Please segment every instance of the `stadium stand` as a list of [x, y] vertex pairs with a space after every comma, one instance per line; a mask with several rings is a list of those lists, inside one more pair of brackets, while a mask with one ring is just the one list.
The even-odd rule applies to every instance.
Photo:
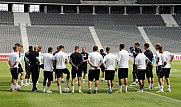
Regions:
[[165, 24], [162, 18], [158, 15], [112, 15], [112, 18], [115, 25], [129, 25], [144, 26], [165, 26]]
[[11, 12], [0, 12], [0, 24], [4, 24], [13, 25], [14, 24], [14, 20], [13, 13]]
[[31, 45], [36, 45], [34, 44], [41, 45], [43, 48], [42, 52], [47, 52], [47, 47], [52, 46], [56, 51], [56, 47], [60, 45], [64, 45], [65, 47], [65, 51], [68, 53], [70, 53], [74, 51], [74, 48], [75, 46], [86, 47], [89, 52], [92, 51], [92, 47], [96, 44], [95, 43], [89, 30], [89, 27], [84, 26], [80, 27], [82, 26], [27, 26], [27, 31], [29, 43]]
[[20, 28], [19, 26], [9, 25], [0, 25], [0, 39], [1, 37], [0, 42], [0, 53], [10, 53], [12, 49], [12, 47], [13, 47], [15, 43], [19, 43], [22, 44], [21, 34], [20, 32]]
[[80, 15], [72, 14], [68, 14], [62, 15], [54, 13], [47, 13], [49, 14], [41, 13], [30, 13], [30, 18], [32, 25], [93, 25], [93, 24], [92, 20], [91, 15], [84, 15], [78, 14]]
[[[111, 22], [116, 25], [128, 25], [145, 26], [165, 26], [165, 24], [163, 20], [160, 15], [104, 15], [98, 14], [100, 15], [82, 14], [64, 14], [64, 15], [53, 13], [47, 13], [49, 14], [41, 13], [30, 13], [30, 18], [32, 25], [80, 25], [98, 25], [102, 23], [102, 24], [107, 23], [111, 23]], [[101, 21], [96, 21], [99, 20]]]
[[[95, 28], [95, 29], [100, 40], [104, 48], [109, 47], [111, 47], [112, 52], [113, 52], [117, 53], [119, 50], [119, 44], [124, 43], [126, 47], [125, 46], [126, 50], [130, 50], [128, 49], [136, 42], [138, 42], [143, 46], [143, 45], [145, 42], [138, 29], [136, 26], [98, 26], [96, 27]], [[141, 48], [143, 49], [143, 47]]]
[[145, 27], [144, 29], [150, 39], [153, 44], [157, 43], [161, 43], [163, 45], [164, 49], [168, 50], [174, 53], [180, 53], [180, 48], [181, 40], [180, 36], [181, 32], [181, 27]]
[[75, 4], [80, 4], [80, 0], [2, 0], [0, 1], [7, 2], [25, 2], [38, 3], [62, 3]]
[[181, 14], [176, 14], [178, 15], [173, 15], [174, 18], [178, 24], [179, 25], [181, 25]]

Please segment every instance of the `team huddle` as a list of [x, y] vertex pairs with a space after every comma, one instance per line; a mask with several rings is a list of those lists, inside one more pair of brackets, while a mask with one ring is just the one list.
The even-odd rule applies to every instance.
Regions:
[[[61, 79], [63, 78], [63, 74], [66, 74], [66, 81], [65, 92], [69, 92], [70, 88], [69, 85], [70, 75], [71, 77], [71, 94], [75, 93], [74, 89], [76, 77], [77, 77], [78, 89], [78, 93], [82, 93], [82, 85], [85, 81], [87, 72], [88, 71], [88, 94], [97, 93], [99, 85], [100, 71], [102, 71], [102, 81], [107, 80], [108, 89], [108, 93], [112, 95], [114, 84], [115, 72], [118, 71], [119, 87], [117, 93], [128, 92], [128, 79], [129, 63], [132, 56], [133, 62], [133, 71], [132, 73], [133, 77], [133, 81], [131, 85], [139, 84], [141, 89], [137, 92], [143, 92], [144, 88], [145, 76], [146, 75], [148, 82], [148, 88], [149, 90], [153, 89], [154, 80], [153, 73], [153, 64], [156, 59], [156, 72], [158, 80], [158, 88], [161, 89], [157, 92], [163, 92], [164, 84], [164, 79], [166, 80], [168, 88], [167, 92], [171, 92], [170, 83], [169, 77], [171, 68], [171, 63], [174, 57], [172, 53], [163, 50], [163, 47], [159, 44], [155, 44], [156, 54], [155, 58], [149, 47], [149, 43], [145, 43], [144, 46], [145, 51], [143, 53], [140, 48], [140, 44], [135, 42], [134, 47], [130, 47], [131, 54], [125, 50], [125, 44], [119, 44], [119, 50], [118, 57], [111, 53], [111, 48], [109, 47], [106, 48], [106, 54], [102, 48], [99, 52], [98, 46], [94, 46], [91, 53], [87, 53], [85, 47], [82, 48], [82, 52], [80, 52], [80, 47], [75, 45], [74, 52], [69, 57], [64, 51], [64, 46], [58, 46], [57, 51], [53, 53], [53, 48], [49, 47], [44, 55], [41, 55], [41, 51], [42, 47], [40, 46], [29, 46], [29, 51], [25, 53], [25, 58], [24, 56], [26, 74], [25, 77], [25, 85], [24, 82], [24, 74], [21, 61], [21, 54], [23, 46], [17, 42], [13, 48], [13, 52], [10, 53], [8, 61], [12, 77], [11, 82], [11, 88], [12, 92], [15, 92], [21, 89], [19, 88], [22, 86], [26, 86], [30, 84], [30, 77], [31, 75], [33, 87], [32, 90], [34, 92], [38, 92], [36, 85], [38, 82], [39, 77], [40, 69], [43, 69], [43, 75], [44, 79], [42, 92], [47, 93], [53, 93], [50, 89], [51, 83], [53, 80], [53, 74], [55, 71], [55, 76], [59, 93], [62, 94]], [[21, 86], [17, 83], [19, 73], [21, 74], [20, 79], [21, 81]], [[71, 64], [71, 73], [66, 65], [69, 63]], [[92, 92], [92, 84], [93, 80], [95, 83], [95, 87]], [[86, 64], [90, 65], [89, 71]], [[123, 84], [125, 85], [125, 89], [123, 89]], [[83, 74], [83, 80], [82, 77], [82, 72]]]

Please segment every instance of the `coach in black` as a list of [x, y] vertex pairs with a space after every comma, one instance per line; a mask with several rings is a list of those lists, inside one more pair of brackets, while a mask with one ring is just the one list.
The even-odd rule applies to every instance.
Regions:
[[148, 81], [148, 88], [149, 90], [153, 88], [154, 79], [153, 76], [153, 70], [152, 72], [153, 68], [152, 63], [153, 55], [152, 51], [149, 49], [149, 44], [147, 43], [144, 44], [145, 52], [144, 53], [149, 60], [149, 62], [147, 66], [146, 74]]
[[74, 93], [74, 81], [76, 77], [77, 74], [78, 79], [79, 93], [82, 93], [81, 88], [82, 83], [81, 82], [82, 73], [81, 66], [82, 65], [84, 61], [83, 57], [81, 53], [79, 53], [79, 46], [76, 46], [75, 48], [75, 52], [70, 55], [70, 63], [72, 66], [72, 93]]
[[83, 46], [82, 51], [81, 53], [84, 59], [84, 62], [82, 66], [82, 72], [84, 73], [83, 77], [83, 81], [81, 82], [85, 83], [85, 79], [87, 72], [87, 67], [88, 53], [86, 52], [86, 48], [84, 47]]
[[30, 69], [31, 73], [32, 71], [32, 77], [33, 87], [32, 91], [34, 92], [38, 92], [36, 85], [37, 82], [39, 77], [39, 61], [38, 56], [39, 58], [39, 53], [35, 51], [31, 51], [34, 49], [30, 49], [29, 54], [28, 53], [27, 58], [29, 59]]

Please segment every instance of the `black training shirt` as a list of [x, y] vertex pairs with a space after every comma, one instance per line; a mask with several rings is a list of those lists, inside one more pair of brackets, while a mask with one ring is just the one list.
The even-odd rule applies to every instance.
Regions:
[[[86, 53], [83, 52], [81, 53], [85, 61], [86, 60], [88, 59], [88, 53], [84, 52]], [[84, 61], [83, 66], [87, 66], [87, 62], [85, 62]]]
[[149, 60], [149, 64], [151, 64], [150, 60], [151, 61], [152, 61], [153, 55], [152, 51], [150, 50], [146, 50], [144, 53]]
[[35, 65], [33, 64], [39, 65], [39, 61], [35, 58], [38, 57], [39, 57], [39, 53], [35, 51], [29, 51], [29, 55], [28, 53], [27, 57], [29, 60], [30, 64], [32, 64]]
[[78, 52], [75, 52], [71, 54], [70, 57], [70, 64], [71, 64], [73, 69], [75, 69], [77, 67], [81, 67], [81, 65], [82, 65], [84, 60], [82, 54]]

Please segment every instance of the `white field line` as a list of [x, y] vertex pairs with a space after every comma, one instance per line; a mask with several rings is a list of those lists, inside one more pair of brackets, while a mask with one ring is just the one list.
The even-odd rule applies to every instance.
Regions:
[[[176, 102], [180, 102], [181, 104], [181, 100], [179, 100], [165, 96], [153, 93], [152, 92], [144, 91], [146, 93], [154, 95], [160, 97], [168, 99]], [[139, 90], [139, 89], [132, 87], [129, 86], [128, 88], [133, 88], [131, 89]], [[117, 82], [113, 82], [118, 85], [119, 85]]]

